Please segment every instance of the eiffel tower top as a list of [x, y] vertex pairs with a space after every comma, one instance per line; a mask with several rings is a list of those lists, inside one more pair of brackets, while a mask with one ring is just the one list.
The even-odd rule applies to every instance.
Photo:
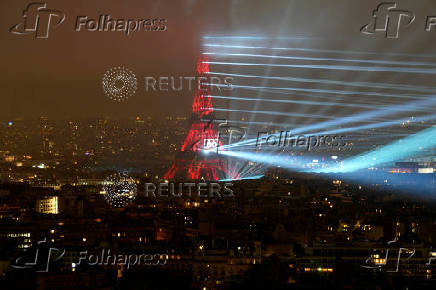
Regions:
[[[198, 120], [212, 113], [213, 109], [212, 99], [210, 95], [209, 85], [200, 85], [196, 87], [195, 92], [194, 100], [192, 105], [192, 109], [193, 113]], [[197, 72], [197, 77], [199, 81], [203, 78], [207, 80], [209, 69], [208, 57], [202, 56], [198, 59], [196, 68]]]

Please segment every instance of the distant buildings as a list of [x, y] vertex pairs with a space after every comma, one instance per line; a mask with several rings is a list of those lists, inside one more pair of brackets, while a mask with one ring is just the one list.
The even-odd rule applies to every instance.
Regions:
[[45, 197], [38, 199], [37, 199], [35, 208], [37, 213], [48, 214], [58, 214], [59, 212], [59, 200], [58, 196], [47, 196], [49, 197]]

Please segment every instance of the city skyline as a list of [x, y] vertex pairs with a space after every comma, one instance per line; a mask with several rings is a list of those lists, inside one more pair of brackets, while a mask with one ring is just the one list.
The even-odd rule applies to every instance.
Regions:
[[199, 0], [53, 1], [41, 2], [4, 0], [0, 4], [0, 63], [0, 185], [0, 289], [55, 290], [169, 289], [204, 290], [259, 289], [295, 290], [314, 289], [435, 289], [436, 281], [436, 58], [435, 50], [436, 8], [434, 0], [388, 2], [349, 0], [300, 1], [296, 0]]

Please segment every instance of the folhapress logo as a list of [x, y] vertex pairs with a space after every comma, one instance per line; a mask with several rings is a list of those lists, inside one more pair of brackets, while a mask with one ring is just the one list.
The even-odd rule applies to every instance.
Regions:
[[415, 19], [415, 15], [411, 11], [401, 10], [396, 9], [398, 4], [394, 3], [380, 3], [377, 7], [373, 12], [372, 19], [370, 23], [362, 27], [360, 31], [365, 34], [384, 33], [386, 38], [398, 38], [399, 34], [400, 26], [407, 26], [411, 24]]
[[[76, 16], [76, 24], [73, 28], [73, 32], [116, 32], [118, 33], [123, 32], [126, 36], [133, 35], [133, 32], [161, 32], [167, 30], [167, 19], [158, 17], [122, 18], [115, 18], [107, 14], [101, 14], [98, 18], [85, 16]], [[58, 10], [47, 9], [47, 3], [32, 2], [27, 6], [23, 12], [23, 21], [11, 27], [9, 31], [14, 34], [24, 35], [27, 34], [34, 34], [36, 39], [47, 39], [49, 35], [50, 30], [60, 25], [64, 22], [66, 17], [64, 13]]]
[[59, 10], [55, 10], [47, 9], [47, 3], [38, 3], [30, 3], [23, 12], [23, 22], [17, 24], [10, 28], [11, 33], [23, 35], [24, 34], [34, 34], [36, 38], [47, 39], [49, 35], [50, 27], [56, 27], [63, 23], [65, 19], [65, 14]]
[[[35, 250], [29, 252], [25, 252], [25, 256], [21, 256], [16, 259], [14, 263], [10, 267], [17, 269], [30, 269], [32, 268], [36, 270], [36, 272], [48, 272], [49, 270], [50, 263], [57, 261], [62, 258], [65, 254], [65, 249], [61, 250], [57, 248], [49, 247], [49, 243], [47, 241], [47, 237], [42, 240], [37, 242], [37, 245]], [[34, 256], [30, 257], [28, 256], [34, 253]]]

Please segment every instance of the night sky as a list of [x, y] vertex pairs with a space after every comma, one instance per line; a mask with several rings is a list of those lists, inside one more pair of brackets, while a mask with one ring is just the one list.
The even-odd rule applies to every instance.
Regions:
[[[66, 22], [50, 31], [49, 39], [34, 39], [33, 35], [17, 35], [9, 33], [9, 28], [22, 21], [21, 14], [29, 1], [2, 0], [0, 6], [2, 12], [0, 36], [2, 69], [0, 73], [1, 100], [0, 113], [2, 118], [35, 117], [43, 115], [55, 118], [110, 116], [152, 116], [160, 118], [169, 115], [189, 115], [193, 96], [192, 92], [145, 92], [143, 76], [194, 76], [196, 59], [204, 49], [203, 37], [209, 35], [241, 35], [277, 37], [303, 36], [308, 39], [291, 43], [295, 46], [319, 49], [333, 49], [380, 52], [415, 53], [417, 58], [401, 58], [401, 60], [419, 61], [419, 55], [434, 53], [436, 31], [424, 32], [426, 16], [436, 14], [436, 4], [432, 1], [398, 1], [399, 8], [413, 11], [417, 17], [411, 26], [401, 30], [399, 39], [387, 39], [382, 36], [368, 36], [360, 33], [359, 29], [370, 20], [372, 10], [376, 8], [378, 1], [256, 1], [216, 1], [192, 0], [142, 1], [138, 0], [116, 1], [95, 0], [91, 1], [48, 1], [48, 8], [60, 10], [66, 14]], [[108, 14], [115, 18], [144, 18], [155, 17], [167, 19], [167, 30], [163, 32], [136, 32], [127, 37], [121, 32], [74, 32], [76, 16], [83, 15], [97, 19], [102, 14]], [[276, 71], [278, 75], [389, 82], [428, 86], [434, 84], [434, 75], [400, 75], [382, 74], [362, 77], [358, 73], [334, 72], [314, 70], [304, 71], [295, 69], [287, 71]], [[121, 104], [110, 100], [102, 93], [101, 80], [105, 71], [120, 64], [134, 71], [138, 79], [138, 91], [127, 101]], [[273, 39], [260, 45], [290, 45]], [[239, 106], [232, 102], [222, 104], [227, 107]], [[235, 68], [219, 68], [231, 73]], [[259, 105], [251, 104], [247, 107], [259, 109]], [[383, 55], [375, 55], [374, 59], [383, 59]], [[255, 73], [264, 74], [268, 72], [259, 70]]]

